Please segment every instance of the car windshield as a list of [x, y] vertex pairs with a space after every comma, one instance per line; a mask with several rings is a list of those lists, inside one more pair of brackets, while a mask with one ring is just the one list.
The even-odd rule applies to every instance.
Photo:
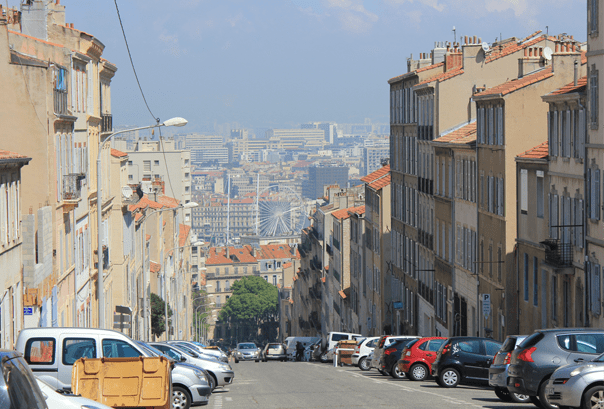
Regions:
[[179, 351], [180, 351], [190, 356], [195, 358], [199, 358], [199, 355], [189, 348], [186, 347], [181, 345], [174, 345], [173, 347]]
[[157, 349], [152, 346], [145, 343], [141, 341], [137, 342], [141, 348], [151, 356], [162, 356], [171, 359], [173, 358], [171, 358], [161, 351]]
[[247, 343], [245, 344], [239, 344], [238, 349], [244, 350], [245, 349], [255, 349], [257, 348], [255, 344], [251, 343]]

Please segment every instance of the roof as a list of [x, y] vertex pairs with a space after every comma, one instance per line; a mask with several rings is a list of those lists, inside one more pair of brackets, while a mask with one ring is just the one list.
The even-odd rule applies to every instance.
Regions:
[[550, 67], [538, 71], [532, 74], [516, 79], [511, 80], [475, 95], [474, 98], [481, 98], [485, 96], [495, 95], [499, 95], [503, 96], [551, 77], [554, 75], [551, 65]]
[[519, 51], [536, 44], [547, 37], [543, 35], [536, 37], [534, 37], [542, 32], [539, 30], [522, 40], [518, 41], [510, 41], [509, 43], [503, 44], [500, 48], [500, 46], [495, 45], [484, 62], [489, 63], [501, 58]]
[[292, 266], [294, 264], [290, 262], [283, 264], [283, 268], [288, 268]]
[[389, 173], [388, 175], [368, 185], [370, 187], [375, 190], [379, 190], [386, 186], [390, 185], [391, 179], [391, 177]]
[[348, 210], [352, 213], [354, 213], [360, 215], [365, 213], [365, 205], [357, 207], [355, 207]]
[[343, 209], [338, 210], [332, 213], [332, 216], [338, 219], [344, 220], [350, 217], [352, 215], [349, 213], [355, 213], [360, 214], [364, 213], [365, 209], [365, 206], [361, 206], [357, 207], [351, 207]]
[[341, 297], [341, 298], [345, 299], [346, 297], [346, 293], [345, 295], [344, 291], [340, 290], [338, 293]]
[[456, 129], [444, 134], [432, 142], [439, 143], [446, 143], [465, 144], [477, 141], [476, 140], [476, 132], [477, 130], [476, 121], [475, 121]]
[[228, 247], [229, 253], [229, 257], [226, 257], [226, 251], [227, 247], [214, 247], [210, 248], [210, 253], [206, 261], [206, 265], [226, 264], [243, 263], [252, 263], [258, 261], [251, 253], [252, 248], [248, 245], [237, 248], [230, 246]]
[[161, 265], [158, 263], [151, 261], [150, 262], [150, 271], [154, 273], [159, 273], [161, 270]]
[[587, 87], [587, 75], [578, 79], [577, 84], [578, 85], [574, 85], [574, 81], [552, 92], [547, 95], [559, 95], [585, 91]]
[[6, 150], [0, 150], [0, 162], [27, 162], [31, 161], [31, 158], [17, 153]]
[[429, 65], [413, 71], [394, 77], [387, 81], [390, 83], [396, 82], [406, 77], [410, 76], [414, 74], [423, 72], [444, 66], [444, 62], [440, 62], [435, 64]]
[[548, 155], [548, 141], [546, 141], [541, 144], [533, 148], [528, 150], [521, 154], [517, 155], [518, 158], [535, 159], [547, 159]]
[[165, 207], [171, 208], [175, 208], [179, 206], [179, 202], [177, 199], [167, 196], [164, 195], [159, 198], [157, 202], [161, 205]]
[[386, 176], [390, 171], [390, 165], [385, 165], [379, 169], [367, 175], [362, 178], [361, 179], [362, 182], [371, 183], [382, 177]]
[[180, 247], [184, 246], [187, 238], [192, 227], [184, 224], [179, 224], [179, 247]]
[[450, 70], [446, 72], [441, 73], [416, 84], [416, 86], [427, 84], [434, 81], [444, 82], [445, 81], [456, 76], [463, 74], [464, 72], [463, 68], [459, 67]]
[[163, 206], [156, 202], [149, 199], [147, 195], [145, 194], [136, 204], [130, 205], [128, 206], [128, 210], [132, 212], [133, 211], [139, 209], [144, 209], [148, 207], [152, 208], [153, 209], [159, 209], [163, 207]]
[[111, 151], [111, 155], [118, 158], [126, 157], [129, 155], [126, 153], [112, 148]]

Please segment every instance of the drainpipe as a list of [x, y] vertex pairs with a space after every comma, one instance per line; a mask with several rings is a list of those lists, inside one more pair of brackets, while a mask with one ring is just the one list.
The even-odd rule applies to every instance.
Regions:
[[[588, 244], [586, 238], [587, 234], [586, 229], [588, 216], [586, 211], [583, 211], [583, 224], [582, 231], [584, 251], [584, 263], [583, 267], [584, 271], [585, 287], [584, 306], [585, 310], [584, 327], [590, 327], [589, 312], [589, 274], [586, 267], [589, 259]], [[585, 137], [583, 154], [584, 156], [584, 195], [585, 199], [584, 204], [584, 210], [589, 198], [587, 195], [588, 190], [587, 181], [588, 162], [587, 153], [587, 111], [581, 103], [580, 96], [577, 103], [581, 110], [585, 112], [584, 118], [585, 122], [585, 134], [582, 136]], [[578, 81], [578, 61], [574, 60], [575, 76], [575, 80], [574, 84], [576, 85]]]

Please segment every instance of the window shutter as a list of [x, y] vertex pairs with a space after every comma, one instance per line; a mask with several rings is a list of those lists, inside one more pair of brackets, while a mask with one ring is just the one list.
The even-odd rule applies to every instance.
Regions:
[[601, 204], [600, 197], [600, 170], [598, 169], [596, 170], [595, 171], [595, 179], [594, 183], [595, 187], [595, 203], [594, 207], [595, 217], [596, 220], [600, 220], [600, 202]]
[[551, 117], [551, 113], [549, 110], [547, 113], [547, 124], [548, 144], [548, 152], [549, 156], [553, 156], [553, 141], [552, 134]]
[[558, 111], [554, 111], [553, 113], [552, 132], [552, 153], [554, 156], [558, 156]]
[[548, 193], [549, 209], [549, 220], [550, 232], [549, 237], [552, 238], [554, 237], [553, 228], [552, 226], [554, 225], [553, 220], [553, 212], [554, 208], [553, 203], [553, 195], [549, 194]]
[[487, 119], [488, 127], [488, 143], [489, 145], [493, 145], [493, 141], [494, 125], [493, 120], [494, 122], [494, 109], [492, 106], [488, 108], [488, 121]]
[[[571, 224], [571, 201], [570, 197], [562, 197], [563, 205], [563, 225], [568, 226]], [[571, 244], [570, 233], [570, 228], [568, 227], [564, 227], [564, 231], [563, 242], [567, 244]]]
[[566, 121], [565, 128], [563, 131], [565, 134], [564, 142], [565, 144], [565, 156], [567, 157], [571, 157], [571, 124], [571, 111], [567, 109], [566, 114]]
[[504, 144], [503, 131], [503, 107], [498, 107], [497, 123], [498, 131], [497, 130], [498, 139], [497, 143], [498, 145], [502, 145]]
[[585, 109], [579, 111], [579, 128], [577, 137], [578, 145], [578, 158], [585, 158], [585, 146], [586, 130], [586, 126]]
[[[552, 226], [558, 226], [559, 215], [558, 210], [559, 202], [558, 195], [553, 195], [552, 218], [552, 222], [553, 222]], [[552, 238], [556, 239], [560, 238], [558, 236], [558, 227], [554, 227], [552, 228], [553, 232]]]
[[592, 179], [592, 173], [591, 168], [587, 168], [587, 181], [586, 185], [587, 187], [586, 203], [587, 215], [590, 219], [593, 219], [592, 210], [592, 183], [591, 185]]
[[584, 216], [584, 204], [583, 206], [584, 201], [583, 200], [579, 200], [578, 211], [578, 219], [576, 223], [581, 225], [582, 226], [578, 228], [579, 234], [579, 238], [578, 240], [579, 242], [577, 246], [580, 248], [584, 248], [584, 235], [585, 231]]
[[599, 315], [600, 315], [601, 309], [601, 302], [600, 287], [601, 289], [600, 280], [600, 265], [596, 264], [593, 269], [594, 279], [595, 300], [594, 301], [594, 314]]
[[504, 202], [503, 204], [504, 196], [504, 189], [503, 178], [499, 178], [498, 195], [498, 214], [503, 217], [504, 209]]
[[493, 176], [489, 176], [488, 179], [488, 211], [492, 213], [493, 213]]

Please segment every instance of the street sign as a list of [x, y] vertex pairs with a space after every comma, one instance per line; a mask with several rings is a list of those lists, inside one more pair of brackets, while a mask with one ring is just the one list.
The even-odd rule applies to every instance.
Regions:
[[490, 294], [482, 294], [482, 305], [483, 315], [485, 316], [485, 320], [490, 314], [491, 310], [491, 301]]
[[118, 305], [115, 308], [115, 312], [117, 313], [131, 315], [132, 313], [132, 311], [130, 307]]
[[26, 315], [33, 315], [33, 307], [24, 307], [23, 310], [23, 314]]
[[131, 322], [131, 317], [130, 315], [126, 315], [114, 314], [114, 322], [115, 324], [119, 324], [121, 322], [128, 323], [126, 322]]
[[396, 309], [400, 310], [403, 309], [403, 303], [399, 301], [400, 302], [393, 302], [393, 308]]

